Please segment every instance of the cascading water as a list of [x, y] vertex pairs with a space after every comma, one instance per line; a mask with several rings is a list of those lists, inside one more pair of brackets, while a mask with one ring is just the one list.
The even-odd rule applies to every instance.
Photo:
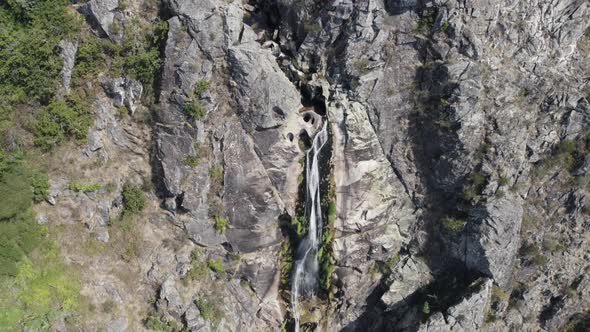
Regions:
[[321, 237], [323, 224], [322, 221], [322, 213], [320, 203], [320, 177], [318, 163], [318, 158], [321, 150], [328, 138], [327, 127], [327, 121], [324, 120], [322, 128], [315, 136], [312, 143], [312, 147], [306, 151], [306, 188], [305, 217], [309, 224], [308, 232], [299, 245], [296, 255], [295, 267], [293, 276], [291, 298], [293, 315], [295, 323], [295, 332], [299, 332], [299, 312], [298, 307], [300, 294], [312, 297], [317, 287], [319, 266], [317, 256], [319, 241]]

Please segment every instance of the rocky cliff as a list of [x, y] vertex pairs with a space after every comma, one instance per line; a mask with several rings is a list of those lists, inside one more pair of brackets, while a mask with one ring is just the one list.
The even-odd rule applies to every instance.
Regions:
[[[167, 27], [154, 45], [161, 59], [150, 85], [136, 76], [104, 69], [89, 82], [94, 120], [83, 146], [63, 146], [50, 162], [50, 196], [34, 209], [48, 227], [70, 227], [58, 242], [67, 261], [82, 266], [82, 292], [95, 307], [113, 302], [118, 310], [103, 310], [76, 324], [89, 331], [136, 331], [146, 329], [205, 331], [277, 331], [294, 327], [289, 294], [294, 251], [305, 232], [304, 204], [305, 151], [324, 121], [328, 121], [329, 145], [320, 161], [322, 202], [326, 222], [321, 250], [320, 289], [316, 297], [301, 302], [301, 324], [305, 331], [583, 331], [590, 321], [590, 249], [588, 183], [590, 167], [590, 3], [586, 0], [356, 0], [313, 1], [309, 0], [165, 0], [157, 4], [133, 0], [94, 0], [69, 6], [85, 18], [84, 27], [92, 34], [124, 48], [133, 32], [154, 21]], [[147, 208], [134, 223], [133, 233], [114, 225], [124, 206], [124, 183], [142, 185], [147, 194]], [[63, 40], [62, 91], [68, 91], [76, 57], [81, 55], [77, 40]], [[81, 174], [114, 184], [94, 194], [75, 192], [67, 183]], [[59, 168], [61, 159], [79, 168]]]

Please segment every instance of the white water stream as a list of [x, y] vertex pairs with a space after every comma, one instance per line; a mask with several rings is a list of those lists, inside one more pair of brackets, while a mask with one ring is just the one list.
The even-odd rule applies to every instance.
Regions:
[[322, 219], [322, 213], [320, 203], [320, 177], [318, 163], [318, 158], [321, 150], [328, 139], [327, 126], [325, 119], [322, 128], [315, 136], [313, 140], [312, 147], [306, 151], [306, 188], [305, 217], [309, 224], [308, 232], [299, 245], [296, 255], [295, 267], [293, 276], [291, 296], [292, 308], [295, 325], [295, 332], [299, 332], [299, 296], [302, 294], [309, 297], [314, 297], [314, 292], [317, 288], [319, 267], [318, 263], [317, 254], [323, 226]]

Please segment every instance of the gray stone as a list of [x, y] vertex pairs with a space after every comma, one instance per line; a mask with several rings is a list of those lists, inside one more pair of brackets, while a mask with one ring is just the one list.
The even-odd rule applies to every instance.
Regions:
[[92, 0], [80, 7], [81, 12], [89, 17], [97, 26], [102, 34], [111, 38], [117, 36], [113, 32], [113, 24], [117, 24], [115, 18], [117, 9], [119, 5], [118, 0]]
[[478, 281], [480, 289], [468, 295], [457, 304], [451, 307], [444, 312], [437, 312], [432, 314], [429, 318], [427, 322], [421, 325], [418, 331], [423, 332], [431, 332], [462, 331], [466, 332], [482, 330], [484, 322], [484, 314], [488, 303], [492, 285], [492, 281], [488, 279]]
[[46, 224], [48, 222], [48, 218], [46, 214], [44, 213], [38, 213], [36, 217], [37, 224], [42, 225]]
[[191, 304], [188, 308], [185, 314], [185, 318], [187, 326], [190, 331], [199, 331], [208, 332], [212, 330], [210, 323], [204, 319], [201, 315], [199, 310], [195, 304]]
[[434, 280], [429, 268], [422, 260], [409, 257], [403, 257], [392, 270], [394, 270], [393, 274], [389, 277], [391, 283], [388, 290], [383, 295], [381, 299], [386, 306], [391, 307], [395, 305], [398, 305], [406, 299], [410, 295], [422, 287]]
[[122, 332], [127, 331], [128, 324], [128, 320], [124, 317], [121, 317], [117, 319], [108, 323], [106, 327], [106, 331], [109, 332]]
[[143, 88], [140, 82], [126, 78], [116, 78], [112, 79], [108, 78], [104, 78], [101, 82], [106, 92], [113, 100], [114, 105], [117, 107], [121, 107], [125, 106], [127, 108], [131, 115], [133, 115], [137, 108], [143, 91]]
[[106, 243], [109, 241], [110, 237], [109, 233], [107, 229], [101, 229], [97, 231], [96, 235], [96, 239], [101, 242]]
[[61, 94], [64, 95], [69, 93], [72, 73], [74, 67], [78, 45], [78, 42], [73, 42], [66, 40], [62, 40], [58, 45], [61, 50], [61, 56], [63, 60], [63, 65], [62, 69], [60, 73], [62, 79], [61, 84]]
[[162, 285], [160, 290], [159, 297], [157, 304], [158, 309], [168, 313], [179, 320], [185, 311], [185, 305], [175, 285], [175, 281], [171, 275], [166, 280]]

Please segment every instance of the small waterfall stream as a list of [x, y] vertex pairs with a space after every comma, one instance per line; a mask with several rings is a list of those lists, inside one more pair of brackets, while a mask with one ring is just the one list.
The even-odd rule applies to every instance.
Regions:
[[295, 323], [295, 332], [299, 332], [299, 295], [313, 296], [318, 284], [318, 273], [319, 269], [317, 255], [323, 225], [322, 220], [322, 213], [320, 203], [320, 177], [318, 163], [318, 158], [321, 151], [328, 139], [327, 122], [325, 119], [322, 128], [313, 138], [312, 147], [306, 151], [306, 188], [305, 217], [309, 224], [308, 233], [300, 243], [296, 253], [296, 258], [292, 284], [291, 298], [293, 315]]

